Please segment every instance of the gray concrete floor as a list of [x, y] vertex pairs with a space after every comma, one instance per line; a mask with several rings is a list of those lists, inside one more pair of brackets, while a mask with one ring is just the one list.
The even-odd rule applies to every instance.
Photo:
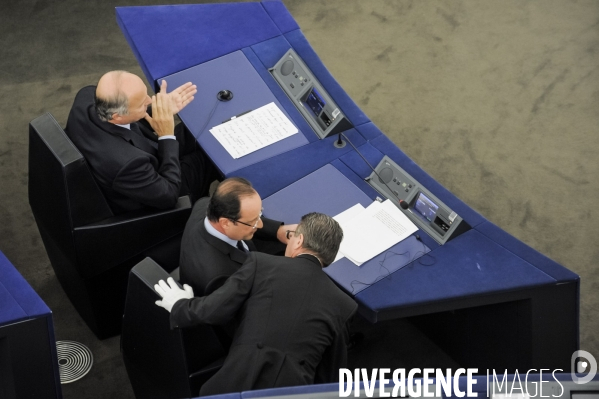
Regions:
[[[407, 154], [448, 189], [511, 234], [582, 276], [580, 306], [581, 348], [599, 357], [599, 267], [599, 257], [598, 166], [599, 74], [599, 3], [594, 0], [496, 1], [450, 0], [283, 0], [326, 66], [367, 115]], [[164, 4], [170, 1], [6, 0], [0, 17], [0, 162], [0, 248], [53, 310], [57, 339], [72, 339], [88, 345], [96, 356], [93, 370], [85, 379], [63, 387], [64, 398], [133, 397], [119, 353], [117, 338], [98, 342], [78, 317], [54, 276], [27, 201], [27, 125], [30, 120], [49, 110], [63, 126], [75, 94], [81, 86], [95, 83], [104, 72], [116, 68], [142, 74], [117, 25], [114, 6]], [[421, 345], [427, 361], [451, 362], [408, 325], [404, 326], [413, 346]], [[408, 366], [419, 357], [413, 347], [395, 355]]]

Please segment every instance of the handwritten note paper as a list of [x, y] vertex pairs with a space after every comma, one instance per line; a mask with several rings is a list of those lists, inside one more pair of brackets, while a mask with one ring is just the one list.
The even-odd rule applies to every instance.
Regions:
[[210, 129], [212, 134], [234, 159], [236, 159], [284, 139], [294, 134], [298, 133], [298, 130], [283, 113], [274, 102], [268, 104], [253, 111]]

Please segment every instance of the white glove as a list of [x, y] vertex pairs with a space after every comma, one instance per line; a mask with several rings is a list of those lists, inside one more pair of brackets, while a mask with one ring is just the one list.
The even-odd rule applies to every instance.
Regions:
[[167, 279], [168, 285], [164, 280], [160, 280], [154, 287], [155, 291], [163, 298], [155, 302], [158, 306], [165, 308], [170, 313], [172, 308], [177, 301], [181, 299], [190, 299], [194, 297], [193, 289], [188, 285], [184, 283], [183, 289], [180, 288], [171, 276]]

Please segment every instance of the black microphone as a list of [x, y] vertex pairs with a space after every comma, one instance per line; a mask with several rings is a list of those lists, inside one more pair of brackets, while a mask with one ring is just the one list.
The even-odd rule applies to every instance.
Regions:
[[346, 142], [342, 140], [342, 132], [340, 132], [338, 136], [338, 140], [334, 143], [334, 146], [337, 148], [342, 148], [346, 146]]
[[233, 93], [229, 90], [222, 90], [218, 92], [217, 95], [218, 100], [225, 102], [226, 101], [230, 101], [233, 97]]
[[407, 210], [409, 206], [409, 204], [405, 201], [401, 199], [399, 199], [399, 204], [402, 209]]

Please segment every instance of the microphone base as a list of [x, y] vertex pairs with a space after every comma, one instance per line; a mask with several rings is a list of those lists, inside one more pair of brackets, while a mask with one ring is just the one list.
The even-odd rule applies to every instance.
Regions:
[[346, 141], [342, 140], [338, 140], [334, 142], [334, 146], [337, 148], [344, 148], [346, 145], [347, 144]]
[[217, 99], [224, 102], [229, 101], [233, 98], [233, 92], [232, 92], [229, 90], [222, 90], [217, 93]]

